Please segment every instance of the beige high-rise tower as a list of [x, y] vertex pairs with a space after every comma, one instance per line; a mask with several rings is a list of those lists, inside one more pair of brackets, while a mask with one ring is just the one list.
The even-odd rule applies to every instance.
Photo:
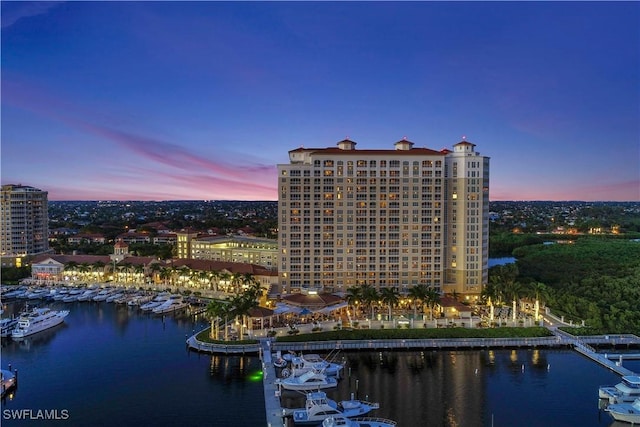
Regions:
[[48, 193], [34, 187], [10, 184], [1, 186], [0, 203], [0, 253], [4, 265], [19, 265], [22, 257], [46, 252], [49, 250], [48, 239]]
[[393, 149], [356, 149], [356, 142], [345, 139], [332, 148], [299, 148], [289, 152], [290, 163], [278, 165], [279, 211], [279, 264], [280, 284], [283, 292], [341, 292], [354, 285], [369, 284], [377, 288], [394, 287], [403, 294], [418, 283], [431, 286], [442, 292], [478, 295], [487, 280], [488, 240], [489, 160], [475, 151], [475, 145], [463, 140], [453, 146], [453, 150], [435, 150], [417, 147], [406, 139], [396, 142]]

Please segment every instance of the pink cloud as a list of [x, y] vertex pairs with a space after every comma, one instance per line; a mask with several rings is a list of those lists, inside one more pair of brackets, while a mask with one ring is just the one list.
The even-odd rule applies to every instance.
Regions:
[[83, 127], [95, 134], [106, 138], [132, 151], [141, 156], [164, 165], [173, 167], [189, 171], [196, 169], [203, 169], [214, 173], [237, 178], [241, 178], [244, 176], [242, 168], [228, 166], [223, 163], [214, 162], [189, 151], [183, 147], [144, 136], [136, 135], [120, 130], [89, 124], [84, 124]]

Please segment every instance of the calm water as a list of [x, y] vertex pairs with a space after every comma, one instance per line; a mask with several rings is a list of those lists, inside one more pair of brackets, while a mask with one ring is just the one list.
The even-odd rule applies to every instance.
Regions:
[[[2, 403], [2, 425], [129, 426], [135, 425], [249, 427], [266, 425], [259, 361], [257, 357], [221, 357], [188, 352], [185, 347], [185, 338], [205, 326], [205, 320], [173, 316], [157, 317], [110, 303], [50, 303], [53, 308], [69, 308], [71, 312], [64, 325], [18, 342], [2, 339], [2, 368], [10, 364], [19, 370], [19, 387], [14, 396]], [[350, 393], [382, 403], [377, 415], [397, 420], [399, 426], [507, 426], [612, 426], [611, 418], [597, 408], [597, 386], [618, 382], [619, 376], [569, 350], [507, 350], [492, 351], [358, 352], [341, 354], [347, 363], [346, 375], [337, 390], [328, 393], [335, 399], [347, 399]], [[12, 420], [5, 417], [6, 409], [67, 410], [69, 419], [56, 421]], [[297, 394], [285, 394], [283, 402], [288, 406], [300, 406], [302, 402]], [[640, 362], [627, 362], [629, 369], [640, 371]]]

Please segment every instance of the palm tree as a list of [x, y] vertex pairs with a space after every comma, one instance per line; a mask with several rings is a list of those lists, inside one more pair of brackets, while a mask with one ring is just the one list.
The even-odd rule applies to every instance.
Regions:
[[175, 283], [177, 287], [183, 287], [185, 284], [185, 280], [188, 284], [193, 274], [193, 270], [187, 265], [183, 265], [183, 266], [175, 268]]
[[490, 321], [493, 322], [494, 320], [494, 305], [500, 301], [501, 293], [497, 281], [496, 276], [491, 276], [489, 282], [483, 289], [481, 293], [481, 297], [490, 307]]
[[371, 312], [371, 318], [373, 321], [374, 315], [373, 310], [374, 304], [379, 300], [380, 296], [376, 288], [371, 285], [367, 284], [361, 285], [362, 297], [363, 303], [368, 306]]
[[517, 312], [517, 301], [519, 301], [523, 293], [524, 289], [521, 283], [515, 281], [511, 281], [506, 283], [505, 290], [505, 296], [512, 301], [512, 319], [515, 323]]
[[430, 320], [433, 320], [433, 311], [436, 305], [440, 304], [440, 295], [438, 291], [433, 287], [429, 286], [427, 289], [424, 301], [430, 309]]
[[243, 282], [243, 274], [241, 273], [236, 273], [238, 272], [231, 274], [231, 283], [233, 291], [236, 295], [240, 294], [241, 286], [240, 286]]
[[132, 266], [133, 271], [134, 279], [138, 279], [139, 283], [145, 284], [144, 275], [145, 270], [144, 265], [140, 264], [135, 264], [137, 265]]
[[225, 317], [228, 307], [228, 303], [218, 300], [212, 300], [208, 305], [205, 312], [205, 316], [209, 319], [211, 323], [210, 338], [215, 340], [219, 340], [219, 324], [221, 319]]
[[362, 288], [359, 286], [351, 286], [346, 290], [346, 294], [345, 298], [347, 303], [352, 306], [353, 311], [355, 317], [356, 313], [358, 304], [362, 303], [363, 301]]
[[118, 265], [118, 269], [121, 271], [124, 271], [124, 280], [125, 284], [128, 283], [129, 279], [129, 275], [133, 267], [133, 265], [129, 262], [123, 262]]
[[100, 280], [98, 281], [103, 281], [104, 279], [105, 268], [106, 264], [102, 261], [96, 261], [96, 262], [92, 264], [92, 270], [94, 271], [98, 271], [100, 275]]
[[206, 284], [209, 282], [210, 276], [209, 272], [207, 271], [202, 270], [198, 272], [197, 272], [196, 276], [199, 284], [199, 288], [201, 289], [205, 288]]
[[160, 273], [159, 274], [159, 278], [162, 280], [165, 287], [165, 289], [167, 285], [167, 281], [171, 278], [172, 274], [172, 268], [170, 267], [161, 267]]
[[65, 265], [65, 269], [64, 270], [69, 272], [73, 279], [76, 275], [76, 271], [78, 264], [78, 263], [74, 261], [70, 261]]
[[539, 309], [540, 311], [540, 302], [544, 303], [549, 298], [549, 294], [547, 286], [543, 283], [539, 282], [532, 282], [526, 287], [526, 291], [535, 298], [534, 309], [534, 318], [537, 322], [540, 318]]
[[149, 270], [151, 274], [152, 283], [156, 283], [156, 275], [158, 275], [158, 277], [161, 271], [162, 273], [163, 268], [161, 264], [157, 262], [152, 262], [149, 267]]
[[390, 322], [392, 314], [392, 308], [398, 304], [400, 295], [396, 288], [390, 287], [392, 288], [386, 287], [381, 289], [380, 294], [380, 298], [388, 307], [388, 319]]
[[90, 270], [90, 268], [89, 264], [85, 262], [86, 263], [81, 263], [77, 268], [79, 272], [85, 281], [87, 279], [87, 275]]
[[180, 272], [179, 268], [173, 265], [172, 264], [169, 268], [170, 273], [169, 277], [170, 283], [170, 287], [173, 288], [177, 278], [178, 277]]
[[246, 321], [246, 317], [250, 310], [258, 305], [258, 299], [262, 290], [258, 282], [253, 282], [244, 292], [228, 298], [231, 308], [230, 314], [237, 319], [239, 316], [241, 319], [240, 323], [241, 327], [240, 332], [240, 337], [244, 337], [244, 328]]
[[417, 311], [418, 301], [422, 306], [424, 303], [428, 289], [427, 285], [423, 284], [418, 284], [409, 289], [408, 295], [412, 302], [413, 307], [414, 311], [414, 320], [417, 316]]
[[213, 270], [209, 272], [209, 283], [210, 289], [212, 284], [213, 284], [213, 290], [217, 292], [219, 289], [218, 285], [219, 285], [220, 276], [218, 271]]
[[219, 279], [218, 284], [220, 281], [224, 282], [225, 286], [225, 292], [229, 292], [229, 284], [231, 280], [231, 274], [225, 271], [226, 272], [222, 272], [218, 277]]

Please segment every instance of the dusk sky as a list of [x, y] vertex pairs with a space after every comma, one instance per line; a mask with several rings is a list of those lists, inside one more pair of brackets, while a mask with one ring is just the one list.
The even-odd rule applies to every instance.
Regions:
[[405, 137], [421, 148], [451, 148], [464, 137], [491, 160], [490, 200], [573, 200], [640, 201], [640, 2], [12, 2], [1, 1], [1, 183], [29, 185], [49, 191], [49, 200], [277, 200], [277, 164], [289, 163], [288, 152], [299, 147], [330, 148], [346, 137], [358, 142], [357, 149], [393, 149], [393, 143]]

